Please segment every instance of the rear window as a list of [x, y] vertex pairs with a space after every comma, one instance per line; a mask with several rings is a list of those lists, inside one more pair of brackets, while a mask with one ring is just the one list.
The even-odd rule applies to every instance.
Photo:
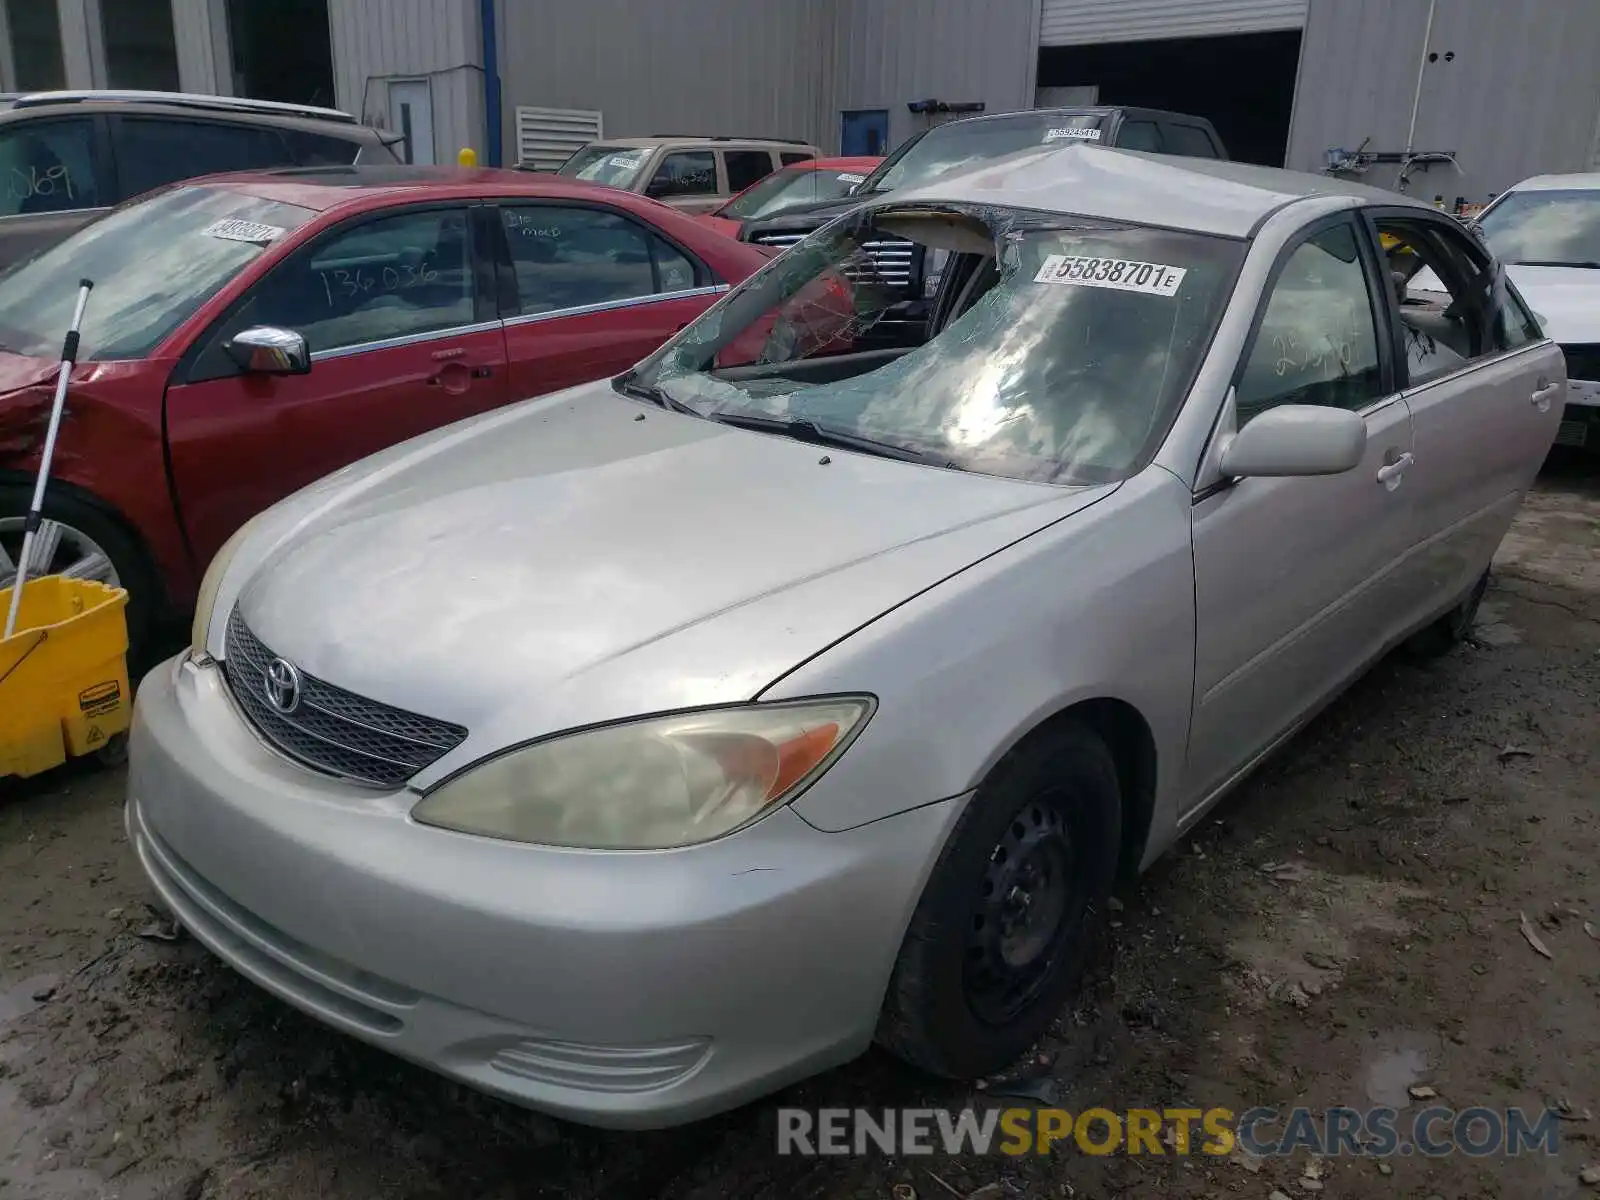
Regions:
[[56, 357], [73, 311], [80, 278], [95, 284], [83, 323], [79, 359], [88, 361], [143, 358], [268, 247], [314, 216], [311, 210], [214, 188], [181, 187], [116, 210], [0, 278], [0, 348], [22, 355]]

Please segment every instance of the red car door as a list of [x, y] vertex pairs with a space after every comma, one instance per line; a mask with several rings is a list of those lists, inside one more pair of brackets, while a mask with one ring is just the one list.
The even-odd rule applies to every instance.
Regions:
[[696, 256], [635, 217], [604, 205], [505, 201], [499, 208], [510, 278], [504, 281], [502, 299], [512, 397], [527, 398], [620, 373], [648, 355], [707, 308], [725, 288]]
[[[197, 340], [174, 375], [165, 397], [171, 469], [183, 524], [197, 559], [206, 563], [229, 535], [250, 517], [306, 484], [387, 446], [503, 404], [510, 395], [504, 340], [474, 229], [476, 212], [457, 203], [367, 213], [316, 237], [277, 264]], [[258, 374], [239, 368], [226, 343], [242, 330], [264, 326], [299, 332], [310, 350], [311, 370], [303, 375]]]

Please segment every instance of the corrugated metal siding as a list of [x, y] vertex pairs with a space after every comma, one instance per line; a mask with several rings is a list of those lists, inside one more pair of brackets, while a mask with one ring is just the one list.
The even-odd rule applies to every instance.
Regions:
[[[1498, 0], [1438, 0], [1429, 48], [1440, 56], [1424, 74], [1413, 150], [1456, 152], [1459, 170], [1437, 165], [1412, 173], [1409, 192], [1428, 198], [1465, 196], [1476, 203], [1534, 173], [1582, 170], [1593, 152], [1600, 105], [1600, 6], [1593, 0], [1529, 0], [1514, 6]], [[1293, 168], [1321, 171], [1328, 148], [1353, 150], [1368, 138], [1368, 151], [1404, 152], [1430, 0], [1313, 0], [1305, 37], [1288, 161]], [[1398, 168], [1375, 165], [1361, 180], [1383, 187], [1393, 186]]]
[[948, 102], [983, 102], [990, 113], [1034, 107], [1033, 88], [1037, 65], [1038, 0], [839, 0], [833, 36], [834, 101], [829, 114], [828, 147], [838, 145], [840, 110], [885, 109], [889, 111], [891, 147], [921, 127], [926, 118], [912, 115], [905, 106], [915, 100], [936, 99]]
[[[471, 0], [328, 0], [337, 105], [382, 128], [388, 125], [387, 82], [395, 78], [427, 78], [432, 88], [435, 162], [452, 163], [461, 147], [472, 146], [482, 152], [482, 64], [477, 4]], [[515, 65], [515, 59], [503, 59], [502, 72]]]
[[1309, 0], [1117, 0], [1041, 0], [1040, 45], [1049, 46], [1169, 39], [1293, 29], [1304, 26]]
[[514, 146], [513, 114], [517, 105], [603, 111], [606, 136], [644, 136], [661, 133], [777, 136], [815, 141], [827, 131], [823, 119], [829, 87], [823, 52], [830, 36], [835, 0], [584, 0], [498, 0], [498, 23], [506, 145]]
[[[214, 94], [232, 94], [231, 71], [224, 60], [219, 62], [219, 54], [226, 55], [225, 18], [219, 7], [211, 0], [172, 0], [174, 29], [181, 89], [188, 92]], [[213, 19], [224, 27], [220, 39], [213, 24]]]

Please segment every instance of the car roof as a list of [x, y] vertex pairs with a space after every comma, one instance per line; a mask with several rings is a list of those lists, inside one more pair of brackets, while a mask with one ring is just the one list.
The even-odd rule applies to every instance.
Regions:
[[592, 199], [601, 194], [615, 202], [638, 204], [641, 198], [602, 185], [552, 174], [493, 168], [375, 164], [366, 166], [339, 166], [296, 168], [206, 176], [184, 181], [184, 186], [216, 187], [321, 212], [343, 207], [375, 207], [422, 198], [471, 198], [486, 195], [556, 199]]
[[66, 116], [83, 116], [94, 113], [167, 117], [191, 121], [216, 121], [228, 124], [304, 130], [355, 142], [380, 142], [383, 138], [377, 131], [344, 115], [322, 117], [309, 110], [301, 111], [286, 107], [283, 111], [185, 103], [180, 100], [172, 102], [103, 98], [95, 96], [55, 103], [43, 99], [47, 94], [33, 93], [31, 102], [25, 105], [0, 108], [0, 124], [22, 123]]
[[1532, 177], [1516, 184], [1507, 191], [1549, 190], [1600, 190], [1600, 172], [1584, 172], [1580, 173], [1549, 174]]
[[712, 148], [737, 148], [741, 146], [756, 147], [767, 149], [798, 148], [812, 149], [811, 144], [799, 140], [778, 138], [683, 135], [654, 135], [639, 137], [598, 138], [589, 144], [599, 146], [633, 148], [651, 148], [663, 146], [686, 146]]
[[1371, 203], [1411, 206], [1432, 211], [1432, 207], [1402, 195], [1330, 177], [1218, 160], [1164, 156], [1073, 143], [1058, 147], [1024, 151], [942, 177], [925, 186], [898, 190], [873, 203], [878, 208], [909, 202], [972, 203], [1103, 218], [1240, 238], [1249, 236], [1264, 217], [1287, 204], [1309, 197], [1343, 196]]
[[1135, 105], [1071, 105], [1049, 108], [1026, 109], [974, 115], [944, 124], [1003, 121], [1025, 119], [1039, 121], [1068, 117], [1101, 116], [1131, 112], [1198, 121], [1205, 120], [1190, 114]]

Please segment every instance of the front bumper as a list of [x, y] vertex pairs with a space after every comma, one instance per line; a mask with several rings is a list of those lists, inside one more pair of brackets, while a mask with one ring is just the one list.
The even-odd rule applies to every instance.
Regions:
[[853, 1057], [866, 1048], [910, 912], [962, 803], [952, 799], [837, 835], [818, 832], [787, 807], [730, 838], [677, 851], [606, 853], [524, 846], [430, 829], [409, 820], [412, 792], [378, 793], [305, 771], [262, 744], [234, 709], [217, 668], [181, 657], [154, 670], [139, 691], [131, 744], [127, 820], [131, 842], [152, 885], [199, 941], [261, 987], [334, 1027], [486, 1092], [588, 1124], [637, 1128], [665, 1126], [712, 1114]]
[[1581, 448], [1600, 448], [1600, 382], [1581, 380], [1569, 380], [1566, 406], [1555, 439], [1555, 444]]

